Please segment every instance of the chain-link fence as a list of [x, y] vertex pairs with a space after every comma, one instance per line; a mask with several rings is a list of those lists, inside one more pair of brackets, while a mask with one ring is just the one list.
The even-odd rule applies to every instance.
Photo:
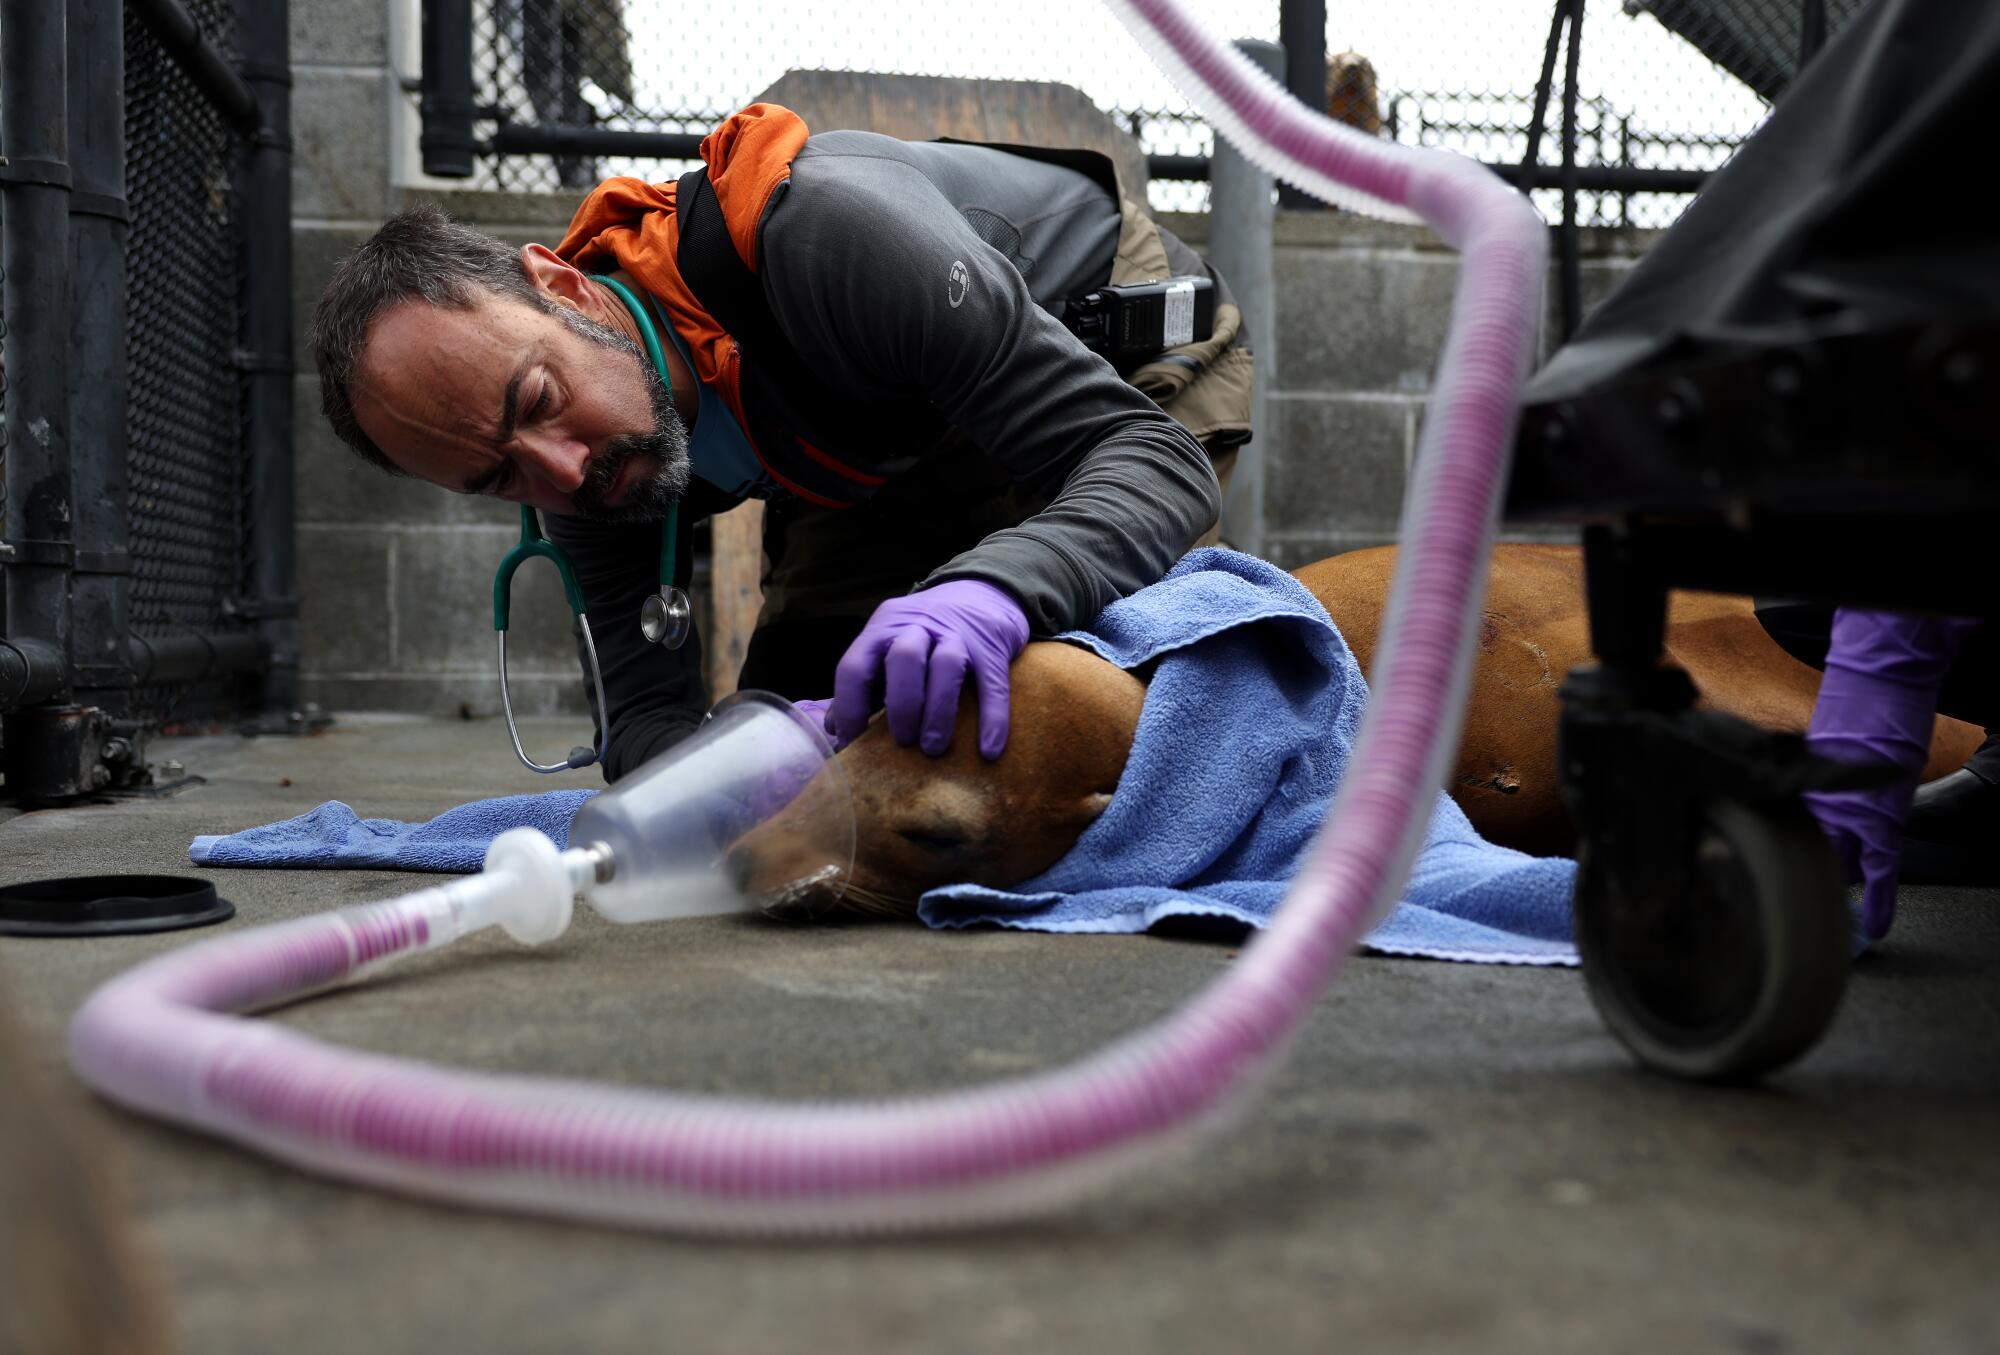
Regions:
[[[657, 0], [475, 0], [474, 84], [486, 131], [503, 125], [700, 134], [794, 68], [1059, 81], [1076, 86], [1136, 137], [1149, 157], [1207, 157], [1213, 136], [1102, 5], [1056, 0], [885, 6], [875, 0], [740, 0], [724, 7], [668, 5]], [[1707, 171], [1756, 127], [1795, 67], [1804, 25], [1838, 26], [1863, 0], [1588, 0], [1580, 30], [1575, 161], [1590, 169]], [[1407, 0], [1365, 7], [1339, 0], [1327, 6], [1328, 96], [1337, 115], [1405, 142], [1457, 149], [1496, 166], [1518, 164], [1526, 151], [1552, 13], [1552, 0]], [[486, 187], [580, 190], [613, 172], [667, 178], [686, 161], [521, 153], [481, 161]], [[1582, 223], [1666, 226], [1686, 203], [1686, 183], [1667, 191], [1632, 187], [1645, 177], [1624, 173], [1617, 191], [1589, 191], [1578, 200]], [[1271, 40], [1279, 38], [1281, 0], [1198, 0], [1195, 7], [1217, 34]], [[1156, 177], [1150, 192], [1158, 210], [1205, 209], [1206, 183]], [[1559, 108], [1565, 63], [1558, 63], [1540, 160], [1561, 160]], [[1551, 189], [1541, 203], [1553, 217], [1561, 209]]]
[[[240, 370], [235, 361], [240, 326], [239, 223], [234, 180], [242, 138], [162, 43], [153, 25], [128, 5], [125, 25], [127, 194], [131, 223], [127, 248], [131, 622], [135, 633], [148, 639], [241, 628], [236, 604], [244, 596], [248, 530]], [[218, 678], [185, 685], [141, 688], [135, 695], [137, 711], [161, 722], [225, 715], [241, 704], [239, 679]], [[233, 0], [186, 0], [197, 23], [225, 52], [233, 47]]]

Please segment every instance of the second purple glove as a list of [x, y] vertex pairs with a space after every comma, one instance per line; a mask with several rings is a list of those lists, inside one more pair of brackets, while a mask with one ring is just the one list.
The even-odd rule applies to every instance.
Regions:
[[1824, 675], [1806, 739], [1812, 751], [1840, 761], [1890, 763], [1902, 773], [1889, 783], [1872, 789], [1807, 793], [1805, 801], [1836, 849], [1849, 876], [1864, 883], [1863, 928], [1871, 942], [1885, 935], [1893, 917], [1904, 818], [1931, 744], [1939, 689], [1962, 639], [1977, 622], [1842, 608], [1836, 613]]
[[904, 746], [920, 742], [924, 753], [938, 757], [946, 751], [955, 726], [962, 690], [969, 677], [979, 700], [979, 752], [987, 760], [997, 759], [1006, 745], [1009, 727], [1010, 665], [1028, 641], [1029, 624], [1021, 605], [1002, 589], [979, 580], [958, 579], [881, 603], [839, 663], [828, 727], [841, 747], [861, 735], [878, 704], [885, 709], [891, 736]]

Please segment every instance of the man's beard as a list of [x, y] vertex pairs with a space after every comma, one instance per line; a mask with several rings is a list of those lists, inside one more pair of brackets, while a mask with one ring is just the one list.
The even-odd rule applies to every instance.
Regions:
[[[555, 306], [554, 311], [575, 332], [601, 346], [631, 357], [638, 365], [648, 396], [653, 425], [650, 432], [615, 436], [591, 460], [583, 481], [571, 496], [576, 514], [602, 523], [660, 522], [686, 491], [691, 473], [686, 427], [678, 415], [669, 388], [637, 345], [620, 333], [569, 308]], [[615, 506], [605, 502], [624, 470], [635, 457], [653, 457], [658, 467], [629, 486], [622, 502]]]

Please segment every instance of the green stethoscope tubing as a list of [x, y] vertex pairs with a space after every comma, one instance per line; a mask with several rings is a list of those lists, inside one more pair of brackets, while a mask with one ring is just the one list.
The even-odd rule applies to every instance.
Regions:
[[[533, 507], [520, 506], [521, 540], [502, 558], [494, 579], [494, 615], [503, 713], [516, 754], [529, 770], [548, 774], [587, 766], [603, 758], [607, 736], [607, 711], [601, 675], [582, 592], [567, 554], [544, 536]], [[529, 758], [522, 745], [511, 705], [507, 671], [506, 641], [510, 618], [510, 594], [514, 575], [527, 560], [538, 557], [549, 560], [558, 571], [569, 608], [582, 623], [579, 627], [596, 696], [596, 748], [577, 747], [562, 763], [540, 764]], [[685, 593], [674, 584], [680, 505], [670, 505], [663, 524], [658, 593], [648, 596], [642, 610], [642, 630], [648, 639], [677, 649], [685, 639], [691, 607]], [[647, 357], [672, 396], [672, 380], [658, 332], [641, 301], [615, 278], [599, 275], [596, 280], [610, 288], [630, 312], [639, 331]]]

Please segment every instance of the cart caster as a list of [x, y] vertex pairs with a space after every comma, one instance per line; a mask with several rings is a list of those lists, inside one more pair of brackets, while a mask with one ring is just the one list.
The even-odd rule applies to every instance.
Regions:
[[1587, 850], [1577, 889], [1574, 927], [1589, 992], [1603, 1020], [1642, 1065], [1684, 1078], [1744, 1082], [1783, 1065], [1809, 1049], [1829, 1024], [1840, 1000], [1850, 961], [1850, 927], [1844, 884], [1837, 862], [1810, 814], [1796, 800], [1755, 804], [1717, 798], [1706, 803], [1692, 834], [1693, 856], [1680, 875], [1682, 886], [1650, 890], [1602, 864], [1607, 854]]

